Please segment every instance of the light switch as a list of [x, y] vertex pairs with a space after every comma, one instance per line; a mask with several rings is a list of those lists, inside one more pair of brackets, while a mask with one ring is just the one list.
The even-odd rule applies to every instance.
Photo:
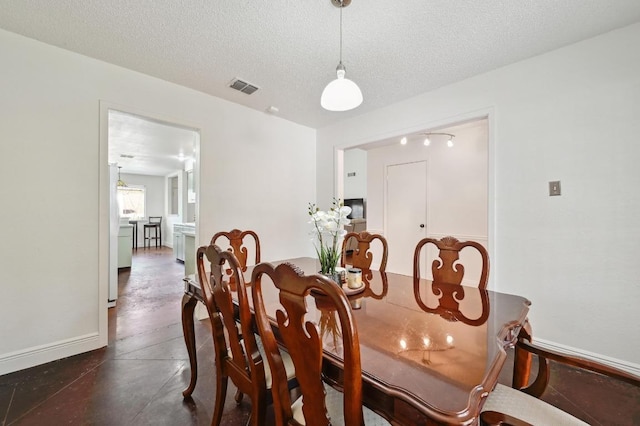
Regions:
[[549, 184], [549, 195], [552, 196], [560, 196], [561, 194], [561, 186], [560, 181], [550, 181]]

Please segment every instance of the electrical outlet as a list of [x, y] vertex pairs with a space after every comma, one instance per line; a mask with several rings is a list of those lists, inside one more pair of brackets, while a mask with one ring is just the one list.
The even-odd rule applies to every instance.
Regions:
[[550, 181], [549, 184], [549, 195], [552, 196], [560, 196], [561, 194], [561, 185], [560, 181]]

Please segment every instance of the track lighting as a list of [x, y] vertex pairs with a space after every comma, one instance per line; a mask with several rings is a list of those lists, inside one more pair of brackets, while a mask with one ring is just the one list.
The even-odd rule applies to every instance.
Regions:
[[[424, 136], [423, 145], [426, 146], [430, 146], [434, 135], [437, 141], [439, 137], [443, 136], [448, 138], [446, 143], [449, 148], [453, 147], [454, 143], [453, 142], [455, 135], [449, 133], [433, 132], [426, 133], [421, 133], [417, 135], [413, 135], [413, 136], [417, 136], [421, 135]], [[400, 141], [401, 145], [405, 145], [408, 143], [408, 139], [412, 137], [411, 135], [407, 136], [403, 136]]]

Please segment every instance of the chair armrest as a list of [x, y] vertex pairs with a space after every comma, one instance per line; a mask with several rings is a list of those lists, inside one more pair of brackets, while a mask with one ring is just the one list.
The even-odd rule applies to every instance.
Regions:
[[516, 344], [518, 348], [538, 356], [538, 373], [534, 381], [530, 386], [522, 388], [521, 390], [533, 396], [538, 397], [543, 393], [548, 383], [549, 377], [549, 371], [548, 360], [590, 371], [596, 373], [600, 374], [640, 387], [640, 377], [634, 375], [619, 369], [588, 359], [573, 356], [560, 352], [544, 348], [534, 344], [529, 340], [525, 338], [520, 338]]

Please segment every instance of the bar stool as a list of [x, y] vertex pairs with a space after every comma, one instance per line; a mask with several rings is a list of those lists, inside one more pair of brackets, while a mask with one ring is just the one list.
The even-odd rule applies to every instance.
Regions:
[[138, 224], [139, 220], [137, 219], [131, 219], [133, 220], [129, 220], [129, 224], [133, 224], [132, 248], [137, 250], [138, 246]]
[[[162, 247], [162, 227], [161, 225], [162, 221], [162, 217], [151, 217], [150, 215], [148, 223], [144, 224], [143, 228], [144, 236], [144, 247], [147, 248], [147, 240], [149, 243], [149, 247], [151, 247], [151, 240], [155, 240], [155, 247], [158, 248], [158, 240]], [[153, 229], [153, 237], [150, 235]]]

